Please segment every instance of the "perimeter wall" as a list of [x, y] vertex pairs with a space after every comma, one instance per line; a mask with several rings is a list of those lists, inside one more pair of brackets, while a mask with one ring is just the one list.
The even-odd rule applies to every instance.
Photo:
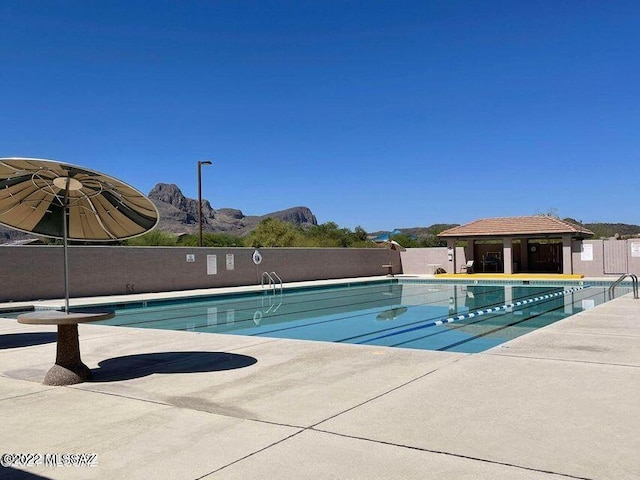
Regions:
[[[257, 266], [252, 259], [254, 248], [133, 247], [111, 246], [70, 246], [68, 250], [70, 297], [77, 297], [184, 290], [191, 289], [261, 284], [262, 272], [275, 272], [286, 282], [383, 275], [389, 272], [383, 265], [393, 265], [393, 273], [402, 273], [399, 251], [380, 248], [364, 249], [342, 248], [261, 248], [262, 262]], [[0, 302], [64, 298], [64, 267], [63, 246], [5, 246], [0, 248]]]
[[607, 275], [618, 276], [623, 273], [640, 275], [640, 238], [623, 240], [588, 240], [572, 242], [572, 258], [574, 273], [579, 273], [588, 276], [602, 276]]
[[[261, 248], [262, 262], [256, 266], [252, 260], [253, 248], [133, 247], [92, 246], [70, 246], [69, 251], [69, 280], [71, 297], [141, 293], [260, 284], [262, 272], [276, 272], [285, 282], [383, 275], [389, 271], [384, 265], [392, 265], [393, 274], [428, 274], [441, 267], [448, 272], [459, 272], [466, 261], [464, 248], [456, 247], [455, 264], [447, 258], [447, 247], [415, 248], [401, 253], [387, 249], [315, 248]], [[59, 246], [2, 246], [0, 250], [0, 302], [60, 298], [64, 297], [63, 262], [63, 248]], [[587, 277], [618, 276], [622, 273], [640, 274], [640, 239], [623, 240], [589, 240], [572, 242], [572, 273], [582, 274]]]

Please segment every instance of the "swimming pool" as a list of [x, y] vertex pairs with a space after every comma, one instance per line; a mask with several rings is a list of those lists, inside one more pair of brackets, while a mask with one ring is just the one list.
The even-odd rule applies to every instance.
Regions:
[[[436, 283], [390, 279], [386, 281], [319, 288], [286, 290], [266, 290], [260, 293], [177, 301], [149, 302], [117, 307], [115, 318], [98, 323], [122, 326], [309, 340], [471, 353], [480, 352], [606, 301], [606, 286], [570, 285], [525, 285]], [[617, 294], [627, 293], [630, 289], [621, 287]]]

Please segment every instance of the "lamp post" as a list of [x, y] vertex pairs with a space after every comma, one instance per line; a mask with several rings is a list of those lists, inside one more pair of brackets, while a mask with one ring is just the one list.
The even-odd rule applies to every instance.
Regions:
[[202, 202], [201, 181], [201, 169], [202, 165], [209, 165], [213, 163], [210, 161], [198, 161], [198, 213], [199, 235], [199, 246], [201, 247], [203, 246], [202, 235]]

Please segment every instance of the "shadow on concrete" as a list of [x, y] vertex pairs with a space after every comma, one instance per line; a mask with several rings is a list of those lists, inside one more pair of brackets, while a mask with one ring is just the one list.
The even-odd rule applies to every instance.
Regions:
[[0, 466], [0, 479], [15, 480], [32, 480], [41, 479], [50, 480], [51, 477], [42, 476], [37, 474], [22, 470], [15, 469], [11, 467], [6, 467]]
[[165, 374], [209, 372], [222, 371], [248, 367], [258, 362], [254, 357], [231, 353], [198, 351], [186, 351], [184, 352], [166, 352], [130, 355], [112, 358], [99, 362], [99, 368], [92, 370], [92, 382], [109, 382], [126, 380], [143, 377], [156, 373]]
[[0, 350], [4, 349], [17, 348], [38, 345], [56, 342], [57, 338], [57, 332], [40, 332], [38, 333], [27, 333], [5, 334], [0, 334]]

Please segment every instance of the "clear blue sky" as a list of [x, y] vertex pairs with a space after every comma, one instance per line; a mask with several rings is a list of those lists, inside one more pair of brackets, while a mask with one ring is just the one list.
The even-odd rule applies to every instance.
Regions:
[[43, 157], [76, 164], [116, 176], [147, 194], [157, 182], [176, 183], [188, 197], [197, 198], [197, 160], [212, 159], [214, 165], [203, 168], [203, 195], [215, 208], [234, 207], [255, 215], [299, 205], [309, 206], [321, 222], [333, 221], [349, 229], [361, 224], [367, 231], [429, 225], [441, 222], [464, 223], [478, 218], [554, 212], [577, 220], [640, 223], [640, 3], [636, 1], [330, 1], [48, 1], [0, 1], [0, 156]]

